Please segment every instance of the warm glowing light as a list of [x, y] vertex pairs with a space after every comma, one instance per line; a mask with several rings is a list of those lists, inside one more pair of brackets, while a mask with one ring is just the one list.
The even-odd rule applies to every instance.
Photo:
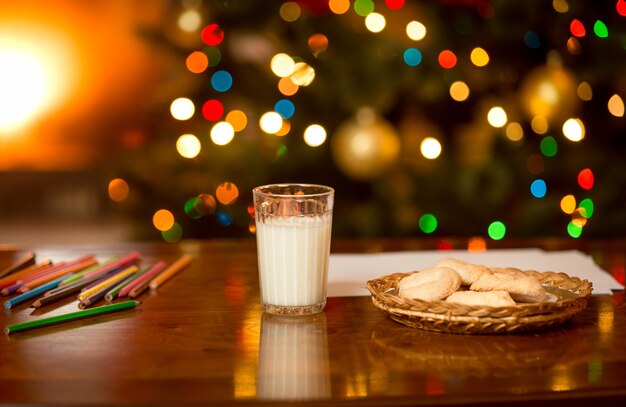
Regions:
[[205, 102], [202, 107], [202, 114], [205, 119], [209, 121], [218, 121], [223, 115], [224, 111], [224, 107], [220, 100], [212, 99]]
[[314, 124], [307, 127], [304, 132], [304, 140], [306, 144], [312, 147], [317, 147], [321, 145], [326, 141], [327, 135], [326, 130], [322, 126], [317, 124]]
[[315, 71], [311, 66], [303, 62], [299, 62], [295, 64], [293, 72], [290, 76], [293, 83], [299, 86], [307, 86], [312, 83], [315, 77]]
[[367, 15], [365, 22], [366, 28], [370, 31], [374, 33], [379, 33], [384, 29], [386, 25], [386, 21], [385, 17], [381, 14], [373, 12]]
[[608, 109], [610, 113], [614, 116], [619, 117], [623, 117], [625, 109], [624, 102], [621, 97], [617, 94], [615, 94], [609, 99], [608, 104]]
[[293, 83], [293, 81], [288, 77], [284, 77], [279, 80], [278, 84], [278, 88], [281, 94], [285, 95], [286, 96], [291, 96], [297, 93], [299, 86]]
[[284, 21], [289, 22], [294, 22], [300, 17], [301, 13], [301, 9], [298, 3], [294, 2], [286, 2], [281, 5], [279, 10], [279, 14]]
[[570, 118], [563, 124], [562, 131], [566, 138], [572, 141], [576, 142], [580, 141], [584, 138], [585, 134], [585, 128], [583, 123], [580, 119], [574, 118]]
[[193, 73], [201, 73], [205, 71], [208, 67], [209, 63], [208, 57], [203, 52], [199, 51], [195, 51], [188, 55], [186, 61], [186, 65], [189, 71]]
[[108, 193], [109, 197], [112, 201], [119, 202], [123, 201], [128, 198], [129, 191], [129, 187], [128, 183], [124, 180], [120, 178], [115, 178], [109, 182], [108, 189]]
[[589, 190], [593, 188], [594, 182], [594, 175], [591, 169], [587, 168], [585, 168], [579, 172], [577, 179], [579, 186], [584, 189]]
[[246, 115], [243, 111], [239, 110], [233, 110], [226, 115], [225, 121], [231, 124], [235, 132], [239, 132], [245, 129], [248, 120]]
[[490, 109], [487, 115], [487, 119], [490, 125], [497, 128], [503, 127], [507, 122], [507, 117], [506, 113], [502, 107], [497, 106]]
[[462, 81], [456, 81], [450, 86], [449, 93], [453, 100], [460, 102], [467, 100], [470, 94], [470, 90], [466, 83]]
[[197, 31], [200, 27], [202, 22], [202, 18], [200, 14], [197, 10], [187, 10], [180, 14], [177, 21], [179, 28], [183, 31], [188, 32], [192, 32]]
[[532, 117], [531, 123], [531, 127], [533, 131], [537, 134], [545, 134], [548, 130], [548, 123], [547, 119], [543, 116], [539, 115]]
[[262, 131], [269, 134], [275, 134], [282, 128], [283, 119], [278, 112], [270, 111], [272, 112], [267, 112], [262, 115], [259, 121], [259, 125]]
[[468, 245], [467, 250], [470, 252], [485, 252], [487, 249], [487, 243], [485, 239], [481, 237], [473, 237], [468, 240]]
[[452, 51], [448, 50], [444, 50], [439, 54], [438, 61], [441, 67], [445, 69], [450, 69], [457, 65], [457, 57]]
[[174, 219], [175, 221], [173, 214], [169, 210], [165, 209], [160, 209], [155, 212], [152, 219], [154, 225], [156, 229], [163, 232], [171, 229], [174, 224]]
[[432, 137], [427, 137], [421, 142], [420, 149], [423, 156], [428, 159], [436, 159], [441, 154], [442, 148], [440, 142], [436, 139]]
[[10, 133], [29, 125], [67, 98], [74, 89], [75, 57], [70, 51], [66, 39], [56, 32], [44, 27], [0, 27], [0, 133]]
[[273, 73], [277, 76], [282, 78], [290, 76], [294, 72], [295, 66], [295, 62], [288, 54], [280, 53], [275, 55], [272, 59], [270, 63], [270, 67]]
[[202, 31], [201, 36], [203, 42], [210, 46], [217, 46], [223, 41], [224, 37], [224, 33], [220, 26], [216, 24], [207, 25]]
[[191, 134], [184, 134], [177, 139], [176, 146], [177, 151], [180, 155], [186, 158], [193, 158], [197, 156], [200, 152], [201, 148], [201, 143], [195, 135]]
[[329, 0], [328, 5], [331, 11], [336, 14], [340, 15], [345, 13], [349, 10], [350, 6], [350, 1], [348, 0]]
[[584, 26], [581, 21], [575, 19], [571, 22], [570, 26], [570, 30], [571, 34], [577, 37], [583, 37], [586, 35], [586, 31]]
[[414, 41], [419, 41], [423, 39], [426, 35], [427, 31], [425, 26], [420, 22], [416, 21], [412, 21], [407, 24], [406, 29], [407, 36]]
[[191, 100], [187, 98], [182, 97], [175, 100], [171, 103], [170, 110], [171, 114], [175, 119], [183, 121], [190, 119], [194, 115], [195, 111], [195, 105]]
[[215, 144], [220, 145], [225, 145], [229, 143], [233, 140], [235, 131], [232, 125], [226, 121], [222, 121], [215, 124], [212, 128], [210, 134], [211, 139]]
[[235, 202], [239, 196], [239, 192], [237, 187], [234, 183], [230, 182], [224, 182], [219, 185], [216, 190], [216, 196], [218, 201], [224, 205], [229, 205]]
[[320, 33], [317, 33], [308, 38], [308, 45], [312, 53], [316, 57], [327, 49], [329, 43], [328, 38], [324, 35]]
[[281, 128], [275, 133], [273, 134], [280, 137], [286, 136], [290, 132], [291, 128], [291, 124], [289, 120], [283, 120]]
[[577, 92], [578, 96], [581, 100], [588, 101], [592, 100], [593, 96], [593, 91], [590, 85], [586, 82], [581, 82], [577, 88]]
[[560, 202], [560, 207], [563, 212], [567, 214], [571, 214], [575, 211], [576, 207], [576, 200], [574, 196], [570, 194], [563, 197]]
[[524, 132], [522, 127], [519, 123], [515, 122], [511, 122], [506, 126], [505, 133], [507, 138], [512, 141], [518, 141], [522, 140], [524, 136]]
[[569, 6], [566, 0], [553, 0], [553, 7], [557, 12], [561, 13], [565, 13], [569, 10]]
[[472, 63], [478, 67], [483, 67], [487, 65], [488, 64], [490, 59], [488, 54], [483, 48], [477, 47], [472, 50], [470, 56]]

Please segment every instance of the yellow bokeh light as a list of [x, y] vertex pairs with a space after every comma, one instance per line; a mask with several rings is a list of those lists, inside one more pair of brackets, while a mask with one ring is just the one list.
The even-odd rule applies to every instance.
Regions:
[[279, 113], [272, 111], [263, 114], [259, 121], [259, 125], [262, 131], [269, 134], [274, 134], [278, 132], [282, 127], [283, 121], [282, 117]]
[[229, 205], [235, 202], [239, 196], [239, 192], [237, 187], [234, 183], [230, 182], [223, 182], [217, 187], [216, 192], [216, 196], [218, 201], [224, 205]]
[[271, 60], [270, 67], [273, 73], [277, 76], [282, 78], [290, 76], [294, 71], [295, 67], [295, 63], [293, 59], [288, 55], [283, 53], [279, 53], [274, 56]]
[[215, 124], [212, 128], [210, 132], [210, 137], [213, 142], [218, 145], [225, 145], [229, 143], [233, 140], [235, 131], [232, 125], [226, 121], [222, 121]]
[[381, 14], [374, 12], [370, 13], [365, 19], [365, 23], [366, 27], [370, 32], [377, 33], [381, 32], [386, 26], [386, 21], [385, 17]]
[[583, 208], [577, 208], [572, 214], [572, 223], [576, 226], [580, 227], [584, 227], [586, 225], [588, 217], [587, 218], [586, 210]]
[[169, 210], [165, 209], [160, 209], [155, 212], [153, 216], [153, 224], [157, 230], [162, 231], [166, 231], [170, 229], [174, 224], [175, 220], [173, 214]]
[[180, 14], [177, 21], [179, 27], [182, 31], [189, 32], [193, 32], [197, 31], [200, 27], [202, 23], [202, 18], [200, 14], [197, 10], [191, 9], [187, 10]]
[[330, 9], [334, 14], [338, 14], [338, 15], [346, 13], [349, 10], [350, 6], [350, 1], [348, 0], [329, 0], [328, 5]]
[[569, 6], [566, 0], [553, 0], [553, 7], [557, 12], [561, 13], [565, 13], [569, 10]]
[[490, 59], [488, 54], [483, 48], [477, 47], [471, 51], [470, 58], [473, 64], [478, 67], [482, 67], [486, 66], [489, 62]]
[[585, 135], [585, 128], [583, 123], [580, 119], [576, 118], [570, 118], [563, 124], [562, 131], [566, 138], [572, 141], [577, 142], [581, 141]]
[[296, 21], [300, 17], [301, 13], [301, 9], [298, 3], [294, 2], [286, 2], [281, 5], [279, 10], [279, 14], [284, 21], [291, 22]]
[[490, 109], [487, 115], [487, 119], [490, 125], [497, 128], [503, 127], [507, 122], [507, 116], [505, 110], [501, 107], [497, 106]]
[[450, 95], [453, 100], [460, 102], [467, 100], [469, 96], [470, 90], [466, 83], [462, 81], [457, 81], [452, 83], [449, 90]]
[[511, 122], [506, 126], [505, 133], [507, 138], [512, 141], [518, 141], [522, 140], [524, 136], [524, 132], [522, 127], [519, 123], [515, 122]]
[[231, 124], [235, 132], [239, 132], [244, 130], [247, 125], [248, 120], [246, 115], [243, 111], [239, 110], [233, 110], [228, 113], [225, 118], [225, 121]]
[[199, 140], [195, 135], [191, 134], [185, 134], [180, 136], [177, 140], [176, 144], [176, 148], [178, 152], [182, 157], [189, 158], [193, 158], [197, 156], [200, 152], [201, 148], [201, 144]]
[[293, 81], [288, 77], [284, 77], [286, 78], [281, 78], [278, 83], [278, 88], [281, 94], [285, 95], [286, 96], [291, 96], [297, 93], [299, 86], [293, 83]]
[[195, 107], [194, 102], [187, 98], [182, 97], [178, 98], [171, 103], [170, 108], [171, 115], [176, 119], [182, 121], [190, 119], [195, 113]]
[[128, 183], [124, 180], [120, 178], [115, 178], [109, 182], [108, 189], [108, 193], [109, 197], [112, 201], [119, 202], [123, 201], [128, 198], [129, 191], [129, 187]]
[[537, 134], [545, 134], [548, 130], [548, 122], [547, 120], [544, 116], [538, 115], [531, 120], [531, 127], [533, 131]]
[[581, 82], [577, 88], [577, 94], [580, 99], [584, 101], [588, 101], [592, 100], [593, 96], [593, 91], [589, 83], [585, 82]]
[[576, 207], [576, 200], [574, 196], [570, 194], [563, 197], [560, 202], [560, 207], [563, 212], [567, 214], [571, 214], [575, 211]]
[[432, 137], [426, 137], [421, 143], [420, 147], [420, 151], [425, 158], [430, 159], [436, 159], [441, 154], [442, 148], [440, 142], [436, 139]]
[[306, 144], [312, 147], [317, 147], [323, 144], [326, 140], [327, 136], [327, 132], [322, 126], [317, 124], [314, 124], [309, 126], [305, 129], [303, 137]]
[[625, 108], [623, 99], [617, 94], [615, 94], [609, 99], [608, 104], [608, 109], [610, 113], [614, 116], [619, 117], [623, 117]]
[[299, 86], [307, 86], [312, 83], [315, 77], [315, 71], [311, 66], [303, 62], [299, 62], [295, 64], [294, 70], [290, 77], [293, 83]]
[[406, 29], [406, 33], [409, 38], [414, 41], [419, 41], [423, 39], [426, 35], [427, 31], [426, 27], [420, 22], [416, 21], [412, 21], [407, 24]]

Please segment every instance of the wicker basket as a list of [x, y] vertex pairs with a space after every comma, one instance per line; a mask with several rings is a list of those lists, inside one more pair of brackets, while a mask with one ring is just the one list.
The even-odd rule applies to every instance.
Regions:
[[586, 306], [592, 291], [592, 283], [562, 273], [527, 270], [523, 273], [538, 279], [548, 292], [556, 296], [557, 302], [527, 303], [509, 307], [490, 307], [470, 306], [442, 301], [428, 301], [404, 299], [398, 296], [397, 284], [404, 277], [411, 273], [397, 273], [369, 281], [366, 288], [371, 292], [374, 305], [385, 312], [394, 320], [411, 327], [432, 331], [462, 334], [501, 334], [532, 331], [551, 327], [562, 323], [582, 311]]

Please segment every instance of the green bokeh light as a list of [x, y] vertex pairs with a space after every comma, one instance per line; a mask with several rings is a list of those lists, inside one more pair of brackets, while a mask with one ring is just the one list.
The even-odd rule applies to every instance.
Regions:
[[586, 199], [581, 200], [578, 206], [585, 209], [585, 214], [586, 218], [590, 218], [593, 215], [594, 211], [594, 205], [593, 201], [589, 198], [584, 198]]
[[495, 221], [490, 224], [488, 228], [488, 233], [490, 237], [494, 240], [499, 240], [501, 239], [505, 236], [506, 232], [506, 227], [503, 223], [499, 221]]
[[173, 243], [178, 241], [181, 239], [183, 231], [181, 226], [177, 223], [175, 222], [171, 228], [166, 231], [162, 231], [162, 236], [164, 240], [170, 243]]
[[422, 232], [429, 234], [435, 231], [438, 225], [438, 223], [437, 219], [434, 215], [427, 213], [423, 215], [422, 215], [419, 220], [419, 226]]
[[582, 227], [577, 225], [573, 222], [570, 222], [567, 227], [568, 234], [572, 237], [575, 238], [579, 238], [582, 233]]
[[601, 21], [598, 19], [595, 23], [593, 28], [596, 35], [601, 38], [605, 38], [609, 35], [607, 26]]
[[546, 136], [541, 140], [540, 145], [540, 149], [543, 155], [547, 157], [554, 157], [557, 153], [558, 150], [557, 143], [554, 137], [550, 136]]
[[362, 17], [366, 17], [366, 16], [374, 11], [374, 2], [371, 0], [356, 0], [354, 3], [354, 10], [356, 14]]

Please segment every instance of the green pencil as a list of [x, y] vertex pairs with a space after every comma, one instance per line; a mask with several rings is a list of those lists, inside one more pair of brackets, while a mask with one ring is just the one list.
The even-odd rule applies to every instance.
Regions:
[[70, 313], [42, 319], [11, 325], [5, 327], [4, 330], [6, 334], [14, 333], [26, 330], [75, 320], [124, 310], [131, 309], [141, 303], [133, 300], [107, 305]]

